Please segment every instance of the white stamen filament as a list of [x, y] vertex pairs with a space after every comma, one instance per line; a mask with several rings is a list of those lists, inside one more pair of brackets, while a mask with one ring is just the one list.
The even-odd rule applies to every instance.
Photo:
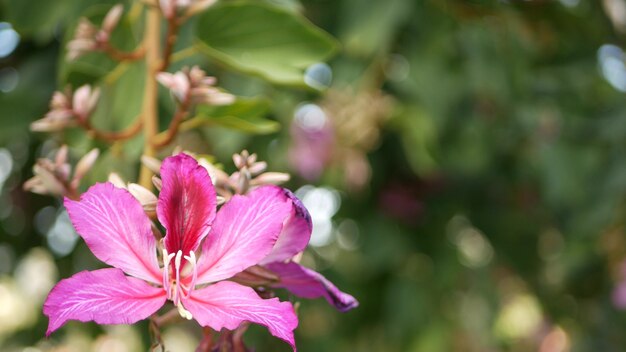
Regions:
[[180, 272], [182, 255], [182, 251], [180, 249], [176, 254], [175, 260], [175, 264], [176, 280], [175, 278], [176, 285], [174, 294], [173, 301], [175, 305], [179, 305], [180, 301], [179, 293], [180, 289]]
[[195, 283], [197, 278], [196, 259], [194, 251], [190, 251], [189, 256], [184, 256], [185, 259], [190, 263], [192, 270], [192, 280], [190, 285], [187, 291], [187, 293], [184, 297], [188, 299], [191, 293], [191, 292], [195, 286]]
[[171, 260], [175, 255], [174, 253], [170, 254], [169, 255], [167, 251], [164, 247], [163, 250], [163, 261], [164, 265], [163, 270], [163, 281], [164, 289], [166, 290], [168, 299], [171, 299], [172, 294], [171, 290], [171, 286], [169, 280], [169, 264]]
[[[189, 298], [196, 282], [197, 276], [197, 260], [194, 252], [190, 251], [188, 256], [184, 256], [182, 250], [179, 250], [176, 254], [166, 252], [168, 251], [163, 247], [163, 286], [167, 293], [167, 298], [173, 302], [176, 306], [181, 317], [189, 320], [192, 319], [192, 315], [182, 304], [181, 298]], [[181, 282], [181, 272], [183, 265], [182, 259], [185, 258], [191, 267], [192, 275], [191, 281], [189, 286], [185, 285]], [[175, 273], [170, 273], [170, 263], [173, 258], [174, 260], [174, 267]], [[174, 276], [174, 278], [170, 278], [170, 276]]]

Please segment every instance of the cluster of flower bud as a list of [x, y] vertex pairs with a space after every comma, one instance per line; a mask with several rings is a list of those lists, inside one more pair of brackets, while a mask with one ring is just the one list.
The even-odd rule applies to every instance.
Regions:
[[68, 147], [64, 145], [57, 152], [53, 160], [42, 158], [38, 159], [33, 168], [34, 176], [23, 184], [24, 189], [33, 193], [57, 196], [66, 196], [72, 198], [76, 198], [78, 194], [78, 188], [81, 180], [91, 168], [99, 156], [99, 149], [94, 149], [85, 155], [78, 161], [72, 174], [72, 168], [68, 160]]
[[[290, 179], [290, 175], [286, 173], [276, 172], [266, 172], [267, 167], [267, 163], [263, 161], [257, 161], [257, 155], [244, 150], [241, 153], [233, 155], [233, 161], [238, 170], [229, 175], [219, 167], [213, 163], [211, 158], [207, 156], [195, 154], [188, 151], [183, 152], [190, 155], [196, 159], [200, 165], [206, 169], [210, 176], [217, 192], [218, 196], [218, 203], [222, 203], [229, 199], [235, 194], [244, 194], [257, 187], [270, 184], [279, 185], [285, 183]], [[153, 157], [143, 156], [141, 160], [143, 164], [158, 175], [161, 165], [161, 161]], [[177, 147], [172, 154], [175, 155], [183, 151]], [[157, 178], [155, 184], [159, 189], [157, 182], [161, 181]]]
[[102, 51], [109, 47], [109, 42], [111, 34], [118, 24], [123, 12], [123, 5], [119, 4], [111, 8], [104, 18], [100, 28], [96, 26], [86, 18], [81, 18], [75, 32], [74, 37], [67, 45], [67, 60], [74, 60], [87, 53], [95, 51]]
[[88, 85], [83, 85], [74, 92], [69, 88], [64, 92], [58, 91], [54, 93], [50, 103], [50, 110], [42, 119], [35, 121], [31, 124], [31, 130], [39, 132], [52, 132], [61, 130], [73, 124], [78, 121], [83, 122], [87, 120], [94, 110], [100, 96], [100, 92], [98, 88], [93, 89]]
[[264, 172], [267, 168], [267, 163], [263, 161], [257, 161], [257, 156], [255, 153], [251, 154], [245, 149], [241, 153], [233, 155], [233, 161], [238, 170], [229, 177], [229, 183], [233, 192], [237, 194], [245, 194], [251, 189], [255, 187], [267, 184], [281, 184], [287, 182], [290, 178], [289, 174], [277, 172]]
[[170, 90], [172, 94], [179, 103], [188, 102], [194, 104], [223, 105], [232, 104], [236, 98], [232, 95], [224, 92], [215, 87], [217, 81], [215, 77], [207, 76], [205, 72], [197, 66], [193, 66], [190, 70], [187, 66], [177, 73], [161, 72], [157, 75], [157, 80], [164, 86]]
[[214, 4], [217, 0], [159, 0], [159, 7], [165, 18], [169, 19], [173, 19], [180, 16], [185, 17], [189, 17], [194, 15], [200, 12]]

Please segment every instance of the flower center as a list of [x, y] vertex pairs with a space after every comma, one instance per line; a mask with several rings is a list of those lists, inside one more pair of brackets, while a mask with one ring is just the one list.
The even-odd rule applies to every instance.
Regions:
[[[180, 315], [184, 318], [189, 320], [192, 319], [192, 314], [182, 305], [181, 297], [188, 298], [195, 286], [197, 275], [196, 259], [194, 251], [190, 251], [188, 256], [184, 256], [182, 251], [180, 250], [176, 253], [168, 253], [164, 247], [163, 252], [163, 260], [164, 264], [163, 271], [163, 286], [167, 294], [167, 298], [173, 302], [177, 307]], [[190, 284], [186, 285], [182, 283], [181, 271], [184, 266], [182, 261], [183, 257], [191, 266], [192, 278]], [[174, 265], [172, 268], [171, 264], [172, 258], [174, 261]]]

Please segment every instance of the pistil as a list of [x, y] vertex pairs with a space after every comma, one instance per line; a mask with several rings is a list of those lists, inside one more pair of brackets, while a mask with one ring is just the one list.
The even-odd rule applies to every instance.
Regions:
[[[164, 263], [163, 268], [163, 286], [167, 293], [167, 298], [173, 302], [182, 318], [188, 319], [192, 319], [192, 315], [182, 304], [181, 298], [189, 298], [192, 290], [195, 286], [197, 275], [196, 260], [195, 253], [191, 250], [188, 256], [184, 256], [182, 251], [180, 249], [176, 254], [172, 253], [168, 253], [164, 247], [163, 252]], [[192, 278], [189, 286], [184, 285], [181, 281], [181, 271], [183, 267], [182, 258], [187, 260], [191, 267]], [[171, 273], [172, 277], [170, 275], [170, 263], [173, 258], [174, 260], [173, 273]]]

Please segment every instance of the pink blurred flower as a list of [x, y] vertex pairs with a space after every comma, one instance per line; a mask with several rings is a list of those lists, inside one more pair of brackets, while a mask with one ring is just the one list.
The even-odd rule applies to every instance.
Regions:
[[331, 161], [332, 155], [335, 145], [335, 132], [330, 122], [326, 120], [325, 113], [318, 107], [312, 105], [301, 108], [297, 114], [304, 114], [304, 116], [318, 114], [320, 122], [315, 124], [307, 123], [305, 119], [296, 117], [291, 126], [290, 133], [292, 140], [292, 144], [289, 150], [289, 160], [300, 176], [309, 181], [315, 181], [321, 176], [324, 170]]
[[621, 263], [620, 270], [620, 280], [614, 288], [612, 294], [612, 300], [615, 307], [622, 310], [626, 310], [626, 259]]
[[295, 349], [293, 331], [298, 323], [292, 304], [276, 299], [261, 299], [253, 289], [225, 280], [259, 262], [274, 249], [285, 220], [293, 209], [292, 200], [280, 188], [273, 186], [261, 187], [244, 196], [236, 195], [216, 212], [216, 193], [207, 171], [188, 155], [180, 154], [164, 159], [161, 168], [162, 189], [158, 198], [157, 217], [167, 231], [162, 243], [162, 264], [157, 256], [157, 243], [152, 232], [152, 225], [139, 202], [127, 191], [107, 183], [94, 185], [77, 201], [66, 199], [65, 204], [72, 223], [96, 257], [114, 267], [92, 271], [83, 271], [59, 282], [51, 291], [44, 305], [44, 314], [49, 317], [48, 335], [70, 320], [91, 321], [101, 324], [130, 324], [149, 317], [170, 300], [184, 318], [197, 320], [200, 324], [218, 331], [224, 328], [231, 330], [236, 329], [244, 320], [266, 326], [273, 335], [286, 341]]

